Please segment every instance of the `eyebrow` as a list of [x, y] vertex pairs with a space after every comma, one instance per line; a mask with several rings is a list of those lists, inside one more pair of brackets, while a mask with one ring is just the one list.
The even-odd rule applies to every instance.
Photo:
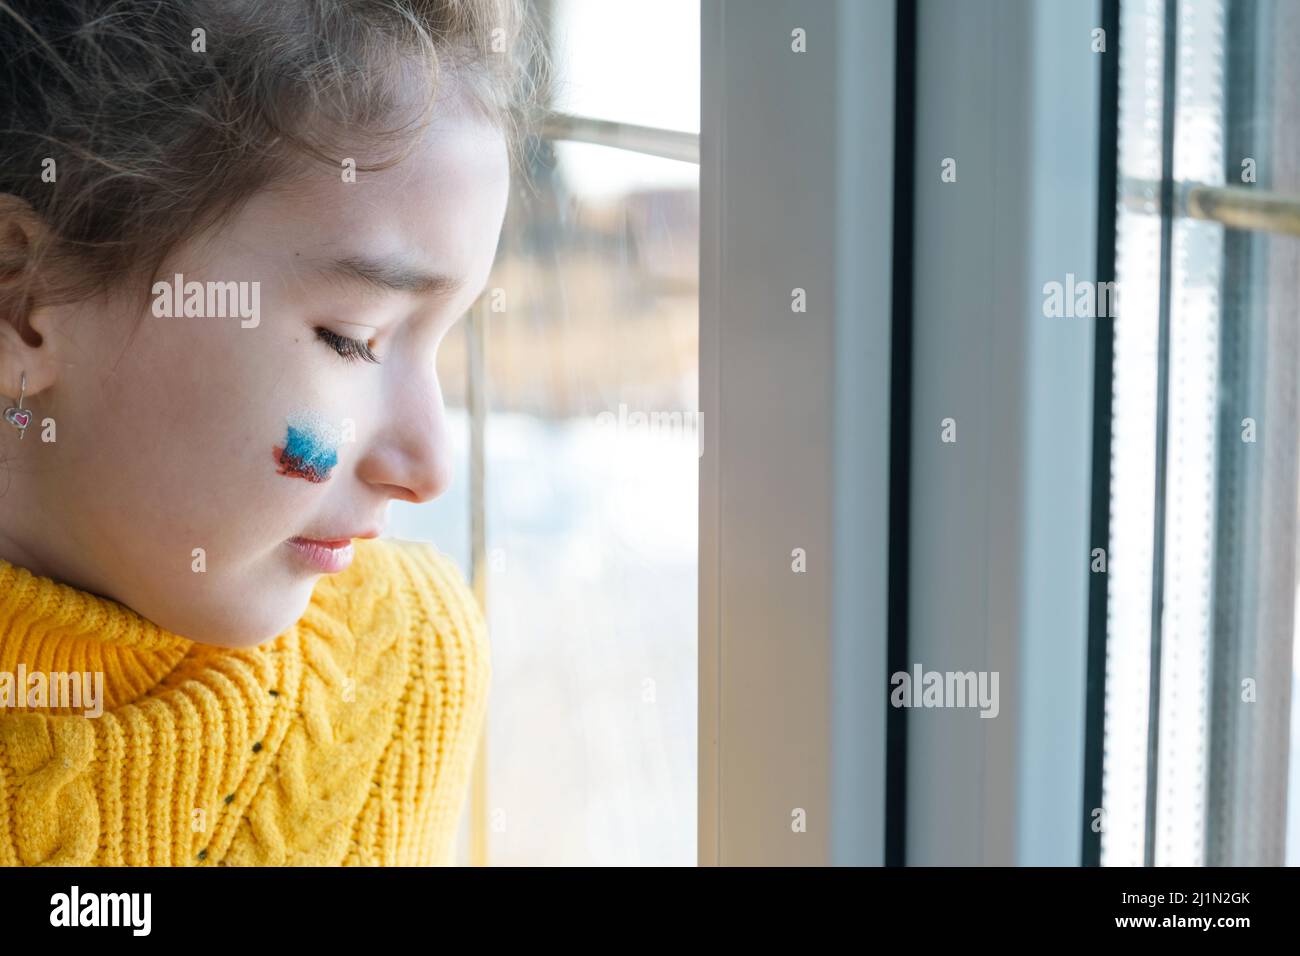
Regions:
[[357, 256], [347, 256], [327, 262], [322, 271], [328, 277], [355, 283], [362, 283], [380, 291], [442, 296], [449, 295], [459, 290], [465, 284], [463, 279], [446, 274], [426, 271], [397, 258], [373, 258]]

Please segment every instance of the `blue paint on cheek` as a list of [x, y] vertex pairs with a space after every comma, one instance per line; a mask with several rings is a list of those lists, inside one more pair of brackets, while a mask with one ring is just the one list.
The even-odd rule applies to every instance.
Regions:
[[289, 424], [285, 444], [272, 450], [279, 469], [278, 474], [301, 478], [316, 483], [326, 481], [338, 462], [337, 449], [327, 438], [313, 429]]

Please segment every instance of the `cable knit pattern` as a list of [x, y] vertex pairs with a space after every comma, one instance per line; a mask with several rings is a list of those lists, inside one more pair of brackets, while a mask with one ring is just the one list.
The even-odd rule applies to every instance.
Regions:
[[293, 629], [252, 649], [234, 650], [201, 645], [162, 630], [121, 605], [0, 562], [0, 672], [104, 672], [104, 711], [98, 718], [52, 707], [0, 708], [0, 865], [189, 866], [450, 865], [487, 703], [491, 670], [486, 628], [477, 604], [456, 564], [432, 546], [393, 541], [358, 541], [352, 568], [319, 581], [308, 610]]

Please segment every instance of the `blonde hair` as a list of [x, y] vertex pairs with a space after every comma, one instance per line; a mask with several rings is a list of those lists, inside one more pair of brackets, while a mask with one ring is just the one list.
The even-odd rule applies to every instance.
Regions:
[[[367, 145], [399, 140], [425, 123], [440, 89], [449, 81], [467, 84], [473, 102], [502, 127], [514, 166], [522, 166], [524, 142], [545, 102], [547, 65], [541, 33], [523, 0], [0, 0], [0, 231], [6, 214], [29, 208], [43, 226], [39, 247], [0, 256], [0, 309], [24, 308], [34, 294], [42, 300], [75, 300], [154, 273], [177, 243], [233, 214], [250, 196], [316, 160], [339, 166], [347, 143]], [[394, 127], [386, 125], [401, 109], [398, 80], [413, 75], [424, 82], [421, 117]], [[39, 288], [3, 289], [3, 277], [20, 271], [30, 279], [41, 262]], [[400, 160], [399, 153], [358, 169], [381, 169]], [[41, 175], [52, 158], [58, 175], [51, 182]]]

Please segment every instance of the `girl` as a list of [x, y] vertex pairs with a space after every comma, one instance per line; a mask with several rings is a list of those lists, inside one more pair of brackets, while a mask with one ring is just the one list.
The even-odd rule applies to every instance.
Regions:
[[11, 865], [416, 865], [449, 862], [487, 700], [490, 666], [483, 618], [457, 567], [434, 548], [381, 540], [388, 501], [431, 501], [451, 480], [436, 358], [440, 341], [488, 281], [528, 105], [537, 99], [536, 34], [514, 0], [0, 0], [0, 568], [0, 863]]

